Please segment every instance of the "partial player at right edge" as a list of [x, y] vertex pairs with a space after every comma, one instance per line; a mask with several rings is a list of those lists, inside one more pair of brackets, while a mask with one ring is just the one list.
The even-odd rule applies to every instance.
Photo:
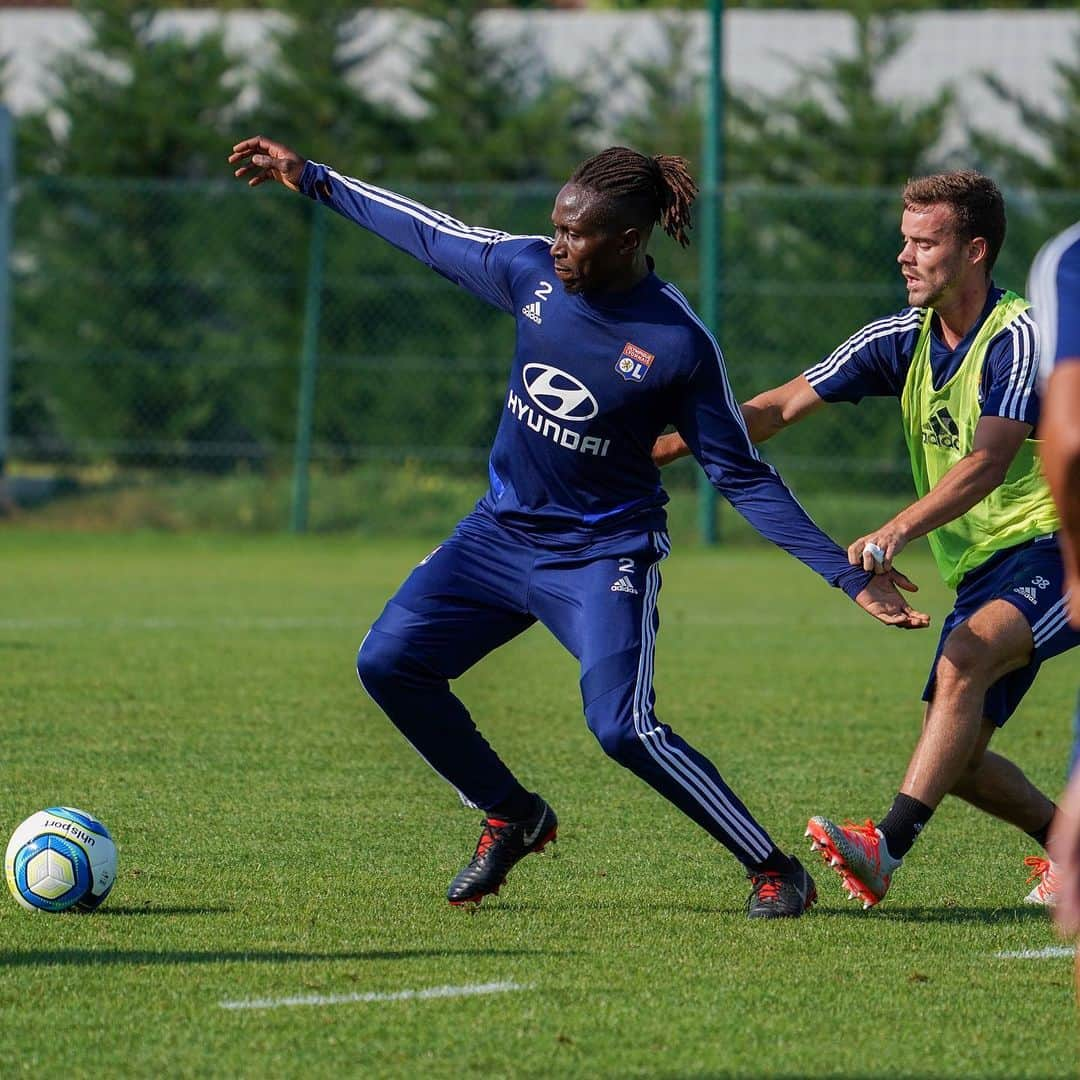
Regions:
[[[1040, 427], [1044, 466], [1051, 489], [1062, 516], [1061, 540], [1065, 561], [1069, 621], [1075, 630], [1080, 630], [1080, 221], [1049, 241], [1038, 254], [1031, 268], [1029, 291], [1035, 301], [1041, 340], [1041, 365], [1046, 387], [1046, 404]], [[1058, 871], [1058, 900], [1054, 918], [1063, 934], [1080, 934], [1080, 765], [1076, 764], [1079, 745], [1073, 746], [1073, 773], [1051, 831], [1050, 846]], [[1080, 955], [1078, 951], [1076, 969], [1077, 988], [1080, 995]]]

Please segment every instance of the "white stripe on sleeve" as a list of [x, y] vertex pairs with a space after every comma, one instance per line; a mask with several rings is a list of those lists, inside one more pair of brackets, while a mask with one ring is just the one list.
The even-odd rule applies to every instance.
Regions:
[[1029, 312], [1025, 311], [1009, 324], [1009, 330], [1012, 341], [1013, 359], [1008, 385], [998, 414], [1006, 419], [1024, 420], [1024, 412], [1037, 380], [1038, 332], [1036, 325]]
[[518, 239], [539, 239], [552, 244], [551, 237], [510, 234], [504, 231], [467, 225], [444, 212], [433, 209], [399, 194], [343, 175], [325, 165], [328, 173], [345, 187], [370, 200], [400, 212], [440, 232], [462, 239], [470, 240], [480, 243], [496, 243]]
[[1044, 381], [1048, 379], [1056, 361], [1059, 314], [1057, 280], [1058, 269], [1062, 257], [1073, 244], [1080, 242], [1080, 221], [1046, 243], [1036, 256], [1031, 268], [1027, 290], [1039, 328], [1040, 377]]
[[853, 334], [826, 358], [806, 371], [805, 376], [812, 387], [833, 376], [863, 347], [883, 338], [901, 335], [919, 327], [926, 312], [921, 308], [908, 308], [898, 314], [872, 322]]

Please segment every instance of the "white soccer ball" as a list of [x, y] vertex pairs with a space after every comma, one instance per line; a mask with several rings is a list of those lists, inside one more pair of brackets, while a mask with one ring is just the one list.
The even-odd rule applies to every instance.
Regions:
[[102, 823], [83, 811], [68, 807], [52, 807], [34, 814], [19, 825], [8, 843], [5, 856], [5, 876], [11, 893], [20, 905], [30, 911], [61, 912], [70, 910], [92, 912], [104, 901], [115, 881], [117, 862], [117, 849], [109, 831]]

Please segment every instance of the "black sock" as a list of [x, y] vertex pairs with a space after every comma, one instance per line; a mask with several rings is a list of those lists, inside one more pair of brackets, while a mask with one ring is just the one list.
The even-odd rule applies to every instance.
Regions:
[[530, 820], [536, 815], [537, 797], [518, 783], [515, 789], [494, 806], [486, 811], [487, 816], [506, 821], [517, 822]]
[[899, 792], [885, 817], [876, 826], [885, 839], [889, 853], [895, 858], [902, 858], [910, 850], [919, 834], [934, 813], [934, 809], [918, 800]]
[[760, 864], [751, 868], [752, 872], [760, 873], [765, 871], [786, 874], [794, 872], [794, 864], [789, 856], [781, 852], [779, 848], [774, 846], [768, 857]]
[[1057, 811], [1057, 807], [1055, 805], [1050, 817], [1044, 825], [1038, 829], [1032, 831], [1027, 834], [1041, 846], [1045, 851], [1047, 844], [1048, 833]]

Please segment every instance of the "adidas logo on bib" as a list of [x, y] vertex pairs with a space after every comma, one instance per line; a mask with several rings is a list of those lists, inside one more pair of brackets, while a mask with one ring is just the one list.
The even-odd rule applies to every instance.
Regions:
[[947, 407], [942, 407], [924, 423], [921, 435], [923, 443], [955, 450], [960, 448], [960, 433], [957, 423], [949, 412]]

